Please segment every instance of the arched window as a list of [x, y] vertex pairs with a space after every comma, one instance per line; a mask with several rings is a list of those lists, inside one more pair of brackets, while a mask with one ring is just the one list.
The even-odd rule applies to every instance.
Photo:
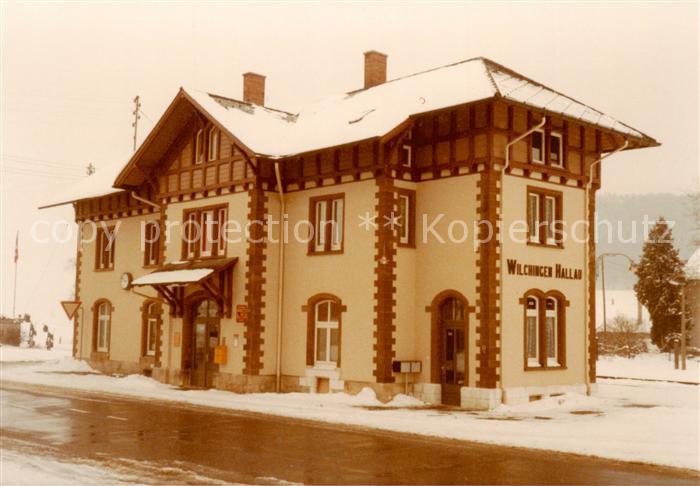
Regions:
[[558, 366], [558, 347], [557, 343], [558, 329], [557, 300], [550, 297], [545, 300], [545, 336], [546, 350], [547, 366]]
[[158, 343], [158, 336], [160, 325], [161, 308], [159, 302], [149, 302], [143, 309], [142, 356], [155, 356]]
[[340, 331], [339, 327], [340, 317], [340, 306], [337, 302], [330, 300], [322, 300], [315, 305], [314, 313], [315, 331], [315, 364], [333, 365], [337, 367], [338, 363], [340, 342]]
[[538, 290], [530, 290], [521, 302], [525, 305], [525, 324], [524, 328], [525, 348], [525, 369], [533, 369], [565, 367], [565, 317], [564, 308], [569, 304], [561, 293], [553, 290], [546, 293]]
[[539, 359], [539, 331], [538, 300], [533, 297], [528, 297], [526, 303], [526, 338], [527, 360], [528, 366], [533, 367], [540, 366]]
[[102, 301], [98, 301], [93, 309], [94, 316], [93, 339], [93, 347], [96, 352], [109, 352], [112, 305], [108, 301], [104, 300]]
[[214, 126], [209, 130], [208, 145], [208, 160], [211, 161], [218, 159], [219, 147], [219, 131]]
[[440, 308], [441, 316], [442, 321], [464, 321], [464, 310], [463, 305], [461, 301], [455, 298], [448, 298], [442, 303]]

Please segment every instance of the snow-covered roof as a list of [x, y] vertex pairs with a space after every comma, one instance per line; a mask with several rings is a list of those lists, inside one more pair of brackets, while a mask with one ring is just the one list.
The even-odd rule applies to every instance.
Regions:
[[691, 256], [686, 264], [684, 269], [687, 278], [691, 280], [700, 280], [700, 246]]
[[103, 196], [124, 191], [113, 187], [114, 181], [123, 168], [123, 163], [113, 163], [102, 167], [98, 167], [94, 174], [85, 177], [65, 188], [65, 189], [54, 194], [47, 194], [40, 208], [41, 209], [60, 205], [75, 201], [80, 200]]
[[255, 154], [271, 157], [283, 157], [340, 145], [385, 135], [411, 116], [440, 109], [490, 98], [495, 96], [595, 125], [629, 136], [654, 141], [641, 132], [593, 108], [529, 79], [485, 58], [476, 58], [392, 80], [371, 88], [326, 98], [307, 106], [295, 115], [236, 101], [191, 89], [182, 89], [204, 110], [223, 125]]
[[[329, 97], [308, 105], [295, 114], [256, 105], [183, 87], [152, 132], [126, 166], [110, 180], [91, 177], [80, 183], [74, 192], [55, 199], [54, 205], [116, 192], [112, 186], [135, 187], [144, 171], [136, 171], [136, 180], [128, 178], [136, 164], [141, 160], [144, 166], [156, 164], [171, 142], [167, 137], [159, 140], [159, 128], [165, 124], [176, 125], [176, 121], [167, 122], [169, 116], [182, 122], [184, 110], [175, 105], [183, 99], [191, 102], [227, 131], [250, 153], [265, 157], [280, 158], [387, 135], [411, 117], [436, 110], [496, 97], [588, 123], [639, 140], [641, 146], [659, 145], [654, 139], [603, 113], [487, 59], [479, 57], [391, 80], [371, 88]], [[173, 136], [174, 130], [168, 129], [169, 136]]]

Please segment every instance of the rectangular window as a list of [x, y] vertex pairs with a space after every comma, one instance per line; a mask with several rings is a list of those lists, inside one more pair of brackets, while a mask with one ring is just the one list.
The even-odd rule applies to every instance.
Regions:
[[561, 246], [562, 243], [561, 238], [562, 234], [561, 227], [563, 220], [562, 193], [557, 191], [553, 191], [537, 187], [529, 186], [527, 194], [527, 203], [528, 239], [530, 243], [552, 246]]
[[147, 341], [146, 354], [149, 356], [155, 356], [156, 345], [157, 318], [148, 318], [147, 323]]
[[343, 252], [344, 230], [344, 195], [335, 194], [335, 195], [316, 197], [310, 199], [310, 217], [313, 227], [313, 238], [309, 245], [309, 253], [322, 253]]
[[415, 191], [404, 189], [398, 189], [397, 194], [397, 206], [398, 212], [397, 217], [398, 219], [397, 224], [398, 240], [399, 246], [406, 246], [411, 247], [415, 246], [415, 217], [416, 213], [415, 198]]
[[549, 245], [556, 245], [555, 232], [556, 202], [556, 198], [552, 196], [545, 196], [544, 201], [545, 202], [544, 209], [544, 217], [545, 233], [546, 243]]
[[528, 219], [529, 241], [535, 243], [539, 242], [539, 229], [540, 225], [539, 212], [539, 204], [540, 198], [538, 194], [532, 193], [528, 193]]
[[183, 217], [184, 225], [182, 238], [183, 242], [182, 251], [183, 259], [191, 259], [226, 256], [226, 248], [223, 229], [225, 225], [227, 212], [227, 205], [202, 208], [191, 210], [185, 210]]
[[558, 133], [551, 133], [549, 139], [549, 157], [550, 163], [554, 166], [563, 167], [563, 150], [562, 135]]
[[205, 144], [204, 142], [205, 134], [203, 129], [199, 129], [196, 134], [195, 139], [195, 163], [198, 164], [204, 162], [205, 156]]
[[564, 321], [565, 317], [563, 311], [566, 301], [558, 297], [529, 295], [525, 300], [525, 369], [538, 368], [565, 368], [565, 328]]
[[403, 167], [409, 168], [412, 167], [412, 149], [411, 145], [405, 144], [401, 146], [401, 148], [399, 152], [400, 164]]
[[116, 237], [115, 227], [107, 228], [103, 228], [101, 227], [97, 229], [96, 240], [95, 270], [112, 270], [114, 267], [114, 260]]
[[208, 160], [213, 161], [218, 159], [219, 147], [219, 132], [216, 128], [212, 128], [209, 130], [208, 145]]
[[543, 155], [544, 153], [544, 132], [541, 130], [537, 130], [532, 133], [531, 138], [531, 158], [532, 162], [543, 163], [544, 161]]
[[160, 232], [159, 223], [155, 221], [150, 221], [145, 224], [144, 229], [144, 240], [143, 244], [144, 252], [144, 266], [156, 266], [159, 262], [160, 238]]

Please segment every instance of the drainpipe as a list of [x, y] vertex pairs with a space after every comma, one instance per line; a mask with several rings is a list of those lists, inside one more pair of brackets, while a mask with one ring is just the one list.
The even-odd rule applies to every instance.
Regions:
[[[587, 262], [583, 267], [584, 295], [584, 302], [585, 316], [584, 321], [585, 325], [584, 330], [584, 380], [586, 387], [586, 393], [590, 395], [589, 360], [592, 358], [589, 355], [589, 335], [588, 322], [590, 314], [589, 309], [589, 284], [588, 265]], [[611, 152], [607, 153], [590, 164], [589, 168], [588, 179], [584, 193], [584, 209], [585, 219], [587, 226], [587, 231], [585, 247], [585, 256], [587, 260], [589, 256], [590, 240], [589, 241], [590, 231], [588, 227], [589, 217], [589, 192], [592, 185], [593, 177], [593, 171], [596, 165], [600, 164], [605, 159], [628, 147], [629, 141], [625, 140], [624, 144]]]
[[[510, 164], [510, 147], [522, 140], [537, 130], [541, 129], [546, 124], [546, 116], [543, 116], [539, 124], [538, 124], [506, 144], [505, 151], [505, 163], [502, 170], [502, 175], [505, 176]], [[504, 275], [503, 254], [501, 250], [500, 258], [499, 271], [500, 288], [499, 297], [501, 300], [501, 307], [503, 303], [503, 289]], [[501, 376], [500, 384], [501, 396], [501, 402], [503, 402], [505, 391], [503, 384], [503, 376]], [[502, 231], [503, 221], [503, 209], [502, 206], [499, 216], [499, 222]], [[504, 179], [502, 178], [500, 190], [503, 195], [503, 189]], [[503, 309], [501, 308], [501, 319], [503, 315]], [[503, 203], [503, 199], [501, 196], [501, 206]]]
[[156, 210], [160, 212], [162, 210], [161, 206], [151, 201], [140, 196], [134, 191], [130, 191], [130, 195], [135, 199], [156, 209]]
[[281, 371], [282, 327], [283, 319], [282, 314], [283, 310], [284, 284], [284, 226], [283, 228], [284, 215], [286, 211], [284, 194], [279, 167], [279, 162], [275, 162], [275, 173], [279, 195], [280, 204], [279, 211], [280, 233], [278, 244], [278, 291], [277, 314], [277, 329], [276, 352], [276, 386], [275, 390], [279, 393], [281, 389]]

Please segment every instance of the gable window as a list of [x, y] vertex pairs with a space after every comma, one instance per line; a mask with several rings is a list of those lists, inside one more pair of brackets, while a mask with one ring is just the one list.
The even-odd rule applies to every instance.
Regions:
[[111, 320], [112, 306], [108, 301], [103, 300], [97, 302], [93, 309], [94, 320], [93, 329], [93, 350], [99, 352], [109, 352], [110, 336]]
[[191, 259], [226, 256], [226, 247], [223, 228], [225, 227], [227, 215], [227, 205], [185, 210], [183, 217], [183, 238], [182, 255], [184, 259]]
[[143, 242], [144, 256], [144, 266], [146, 267], [158, 265], [159, 261], [160, 239], [160, 229], [158, 221], [148, 221], [144, 227], [144, 238]]
[[208, 160], [211, 161], [218, 159], [219, 149], [219, 132], [216, 128], [212, 128], [209, 130], [208, 143]]
[[161, 313], [160, 304], [156, 302], [151, 302], [146, 305], [143, 313], [142, 352], [142, 356], [155, 356], [156, 354], [158, 334], [160, 325], [160, 315]]
[[544, 163], [544, 131], [540, 130], [537, 130], [532, 133], [531, 138], [531, 158], [532, 162]]
[[205, 160], [205, 134], [204, 129], [200, 129], [196, 132], [195, 141], [195, 164], [203, 163]]
[[96, 233], [96, 245], [95, 268], [97, 270], [114, 270], [114, 260], [116, 237], [116, 231], [114, 227], [107, 228], [99, 227]]
[[558, 247], [562, 247], [562, 232], [560, 228], [563, 222], [562, 192], [548, 190], [530, 186], [527, 191], [527, 207], [528, 239], [529, 243]]
[[406, 246], [410, 247], [415, 246], [415, 217], [416, 213], [415, 200], [415, 191], [404, 189], [398, 189], [397, 194], [398, 222], [398, 240], [399, 246]]
[[559, 167], [563, 167], [563, 147], [562, 136], [561, 134], [552, 132], [549, 138], [549, 158], [551, 165]]
[[324, 300], [317, 303], [315, 307], [315, 364], [338, 366], [340, 335], [339, 323], [340, 315], [340, 305], [336, 302], [332, 300]]
[[525, 321], [524, 325], [525, 351], [525, 369], [560, 368], [565, 366], [564, 346], [565, 338], [564, 313], [563, 309], [568, 303], [559, 292], [551, 291], [546, 294], [538, 290], [530, 290], [520, 302], [525, 304]]
[[344, 194], [333, 195], [311, 198], [310, 201], [310, 209], [311, 221], [313, 225], [313, 238], [310, 242], [310, 253], [322, 253], [343, 252], [344, 226]]
[[412, 146], [407, 144], [402, 145], [399, 153], [400, 165], [403, 167], [409, 168], [412, 167]]

